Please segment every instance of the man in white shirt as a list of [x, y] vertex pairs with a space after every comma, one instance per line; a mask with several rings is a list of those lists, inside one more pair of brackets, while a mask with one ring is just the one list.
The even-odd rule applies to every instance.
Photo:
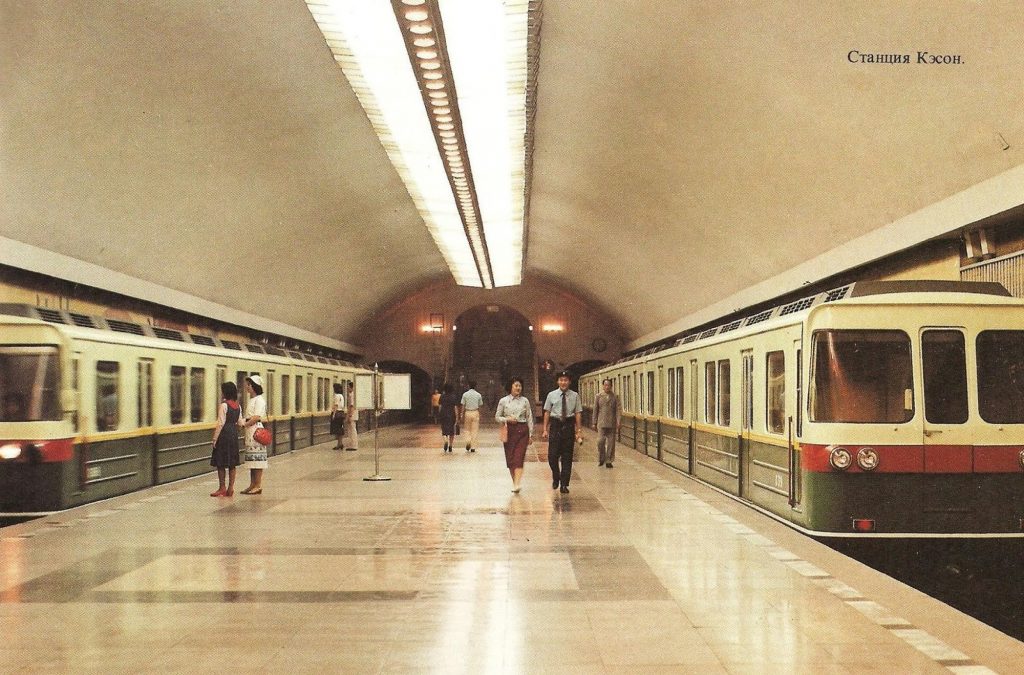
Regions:
[[459, 408], [459, 420], [466, 437], [466, 452], [475, 452], [480, 420], [480, 409], [483, 404], [482, 395], [475, 389], [476, 381], [470, 380], [468, 390], [463, 394]]

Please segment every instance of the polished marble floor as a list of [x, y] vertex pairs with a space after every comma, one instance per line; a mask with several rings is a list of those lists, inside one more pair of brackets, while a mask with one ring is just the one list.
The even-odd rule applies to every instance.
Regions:
[[967, 673], [1020, 672], [1024, 645], [625, 448], [612, 469], [597, 467], [592, 438], [581, 448], [568, 495], [552, 491], [542, 444], [531, 446], [522, 492], [514, 495], [494, 428], [485, 428], [479, 452], [441, 454], [435, 427], [401, 427], [380, 431], [380, 471], [390, 482], [364, 481], [375, 472], [372, 439], [365, 437], [358, 453], [333, 451], [327, 445], [272, 459], [263, 495], [210, 498], [217, 481], [210, 474], [0, 530], [0, 674], [194, 672], [303, 673]]

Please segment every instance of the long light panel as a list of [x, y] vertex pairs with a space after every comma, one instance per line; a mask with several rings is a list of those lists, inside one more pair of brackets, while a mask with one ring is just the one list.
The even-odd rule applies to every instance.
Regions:
[[534, 98], [540, 3], [518, 0], [307, 0], [307, 5], [393, 163], [458, 284], [488, 287], [519, 284], [522, 276], [529, 163], [532, 154], [530, 112]]

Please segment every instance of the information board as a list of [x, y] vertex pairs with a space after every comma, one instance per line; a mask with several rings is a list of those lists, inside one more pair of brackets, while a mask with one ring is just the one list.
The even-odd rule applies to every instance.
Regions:
[[368, 409], [372, 410], [374, 408], [373, 393], [373, 375], [367, 374], [356, 374], [355, 387], [355, 400], [357, 409]]
[[411, 374], [404, 373], [402, 374], [381, 374], [383, 400], [382, 409], [391, 410], [411, 410]]

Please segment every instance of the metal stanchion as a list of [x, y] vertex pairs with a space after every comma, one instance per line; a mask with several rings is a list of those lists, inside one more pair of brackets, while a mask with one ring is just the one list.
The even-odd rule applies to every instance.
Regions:
[[373, 376], [373, 405], [374, 443], [375, 465], [375, 471], [373, 475], [368, 477], [364, 477], [363, 481], [391, 481], [390, 477], [381, 475], [379, 469], [379, 452], [378, 445], [379, 415], [383, 413], [380, 409], [381, 402], [378, 389], [378, 366], [375, 362]]

